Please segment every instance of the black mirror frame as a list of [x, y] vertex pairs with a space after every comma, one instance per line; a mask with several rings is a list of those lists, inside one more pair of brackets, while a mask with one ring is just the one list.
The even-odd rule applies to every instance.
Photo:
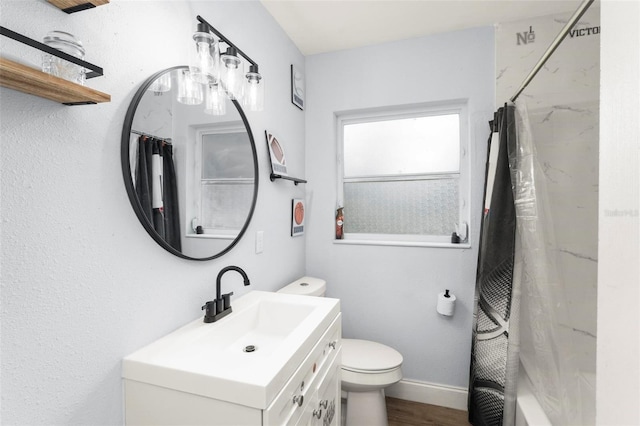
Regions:
[[237, 100], [232, 101], [241, 117], [247, 131], [250, 141], [252, 151], [254, 168], [254, 192], [251, 206], [243, 227], [233, 241], [223, 250], [213, 256], [202, 258], [197, 258], [186, 255], [172, 247], [160, 237], [144, 214], [142, 207], [136, 193], [133, 180], [131, 178], [131, 167], [129, 155], [129, 147], [133, 118], [140, 101], [150, 86], [159, 76], [175, 70], [189, 68], [185, 66], [175, 66], [155, 73], [144, 82], [135, 94], [127, 111], [124, 122], [121, 140], [121, 162], [124, 182], [130, 202], [140, 222], [151, 237], [163, 248], [174, 255], [185, 259], [203, 261], [215, 259], [227, 253], [238, 243], [245, 233], [251, 221], [256, 205], [259, 181], [259, 173], [256, 146], [251, 128], [243, 110]]

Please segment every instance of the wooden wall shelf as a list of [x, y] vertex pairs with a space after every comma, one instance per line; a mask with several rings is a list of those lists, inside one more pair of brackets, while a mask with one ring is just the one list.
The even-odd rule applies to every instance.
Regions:
[[77, 12], [88, 9], [107, 4], [109, 3], [109, 0], [47, 0], [48, 2], [57, 7], [63, 11], [70, 14], [71, 13]]
[[111, 98], [108, 94], [47, 74], [41, 71], [19, 63], [0, 57], [0, 86], [5, 87], [51, 100], [62, 103], [66, 105], [80, 105], [110, 102]]

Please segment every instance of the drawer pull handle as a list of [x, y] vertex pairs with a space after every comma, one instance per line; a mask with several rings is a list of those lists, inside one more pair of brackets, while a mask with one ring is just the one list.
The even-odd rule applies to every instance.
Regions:
[[293, 398], [293, 403], [298, 405], [299, 407], [303, 405], [304, 397], [303, 395], [295, 395]]
[[314, 410], [312, 414], [312, 416], [318, 418], [316, 419], [321, 419], [322, 415], [322, 410]]
[[327, 409], [328, 407], [328, 405], [329, 401], [327, 400], [323, 400], [319, 402], [319, 407], [322, 408]]
[[337, 341], [333, 341], [329, 343], [328, 346], [335, 350], [336, 349]]

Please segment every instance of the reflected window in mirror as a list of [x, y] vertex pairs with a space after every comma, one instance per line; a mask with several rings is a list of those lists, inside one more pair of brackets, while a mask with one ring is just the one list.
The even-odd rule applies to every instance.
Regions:
[[[192, 225], [188, 235], [209, 238], [233, 239], [244, 225], [245, 217], [237, 212], [245, 212], [250, 208], [253, 194], [254, 171], [252, 165], [245, 160], [251, 153], [247, 134], [241, 122], [232, 122], [200, 129], [196, 133], [194, 151], [200, 154], [194, 163], [194, 181], [198, 183], [191, 186], [192, 191], [188, 203], [192, 210], [187, 213], [192, 219]], [[202, 228], [197, 231], [197, 225]]]

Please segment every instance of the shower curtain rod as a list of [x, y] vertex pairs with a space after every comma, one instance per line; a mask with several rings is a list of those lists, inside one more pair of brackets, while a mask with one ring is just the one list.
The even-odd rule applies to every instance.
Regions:
[[166, 142], [171, 143], [172, 139], [170, 138], [165, 138], [156, 136], [146, 133], [135, 130], [131, 130], [130, 133], [133, 133], [138, 135], [145, 136], [156, 139], [161, 140]]
[[564, 39], [572, 28], [592, 4], [594, 0], [584, 0], [571, 17], [567, 23], [550, 45], [534, 67], [533, 68], [514, 95], [510, 98], [511, 102], [514, 102], [531, 81]]

